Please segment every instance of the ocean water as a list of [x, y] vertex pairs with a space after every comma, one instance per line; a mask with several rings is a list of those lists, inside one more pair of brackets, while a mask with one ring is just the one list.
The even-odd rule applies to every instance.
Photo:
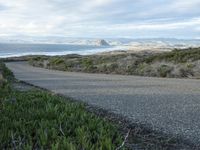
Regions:
[[5, 44], [1, 43], [0, 46], [0, 58], [12, 57], [16, 56], [35, 55], [48, 55], [52, 56], [57, 55], [76, 54], [81, 54], [83, 55], [88, 54], [92, 54], [94, 53], [108, 51], [116, 49], [116, 47], [108, 46], [97, 46], [79, 45], [61, 44]]

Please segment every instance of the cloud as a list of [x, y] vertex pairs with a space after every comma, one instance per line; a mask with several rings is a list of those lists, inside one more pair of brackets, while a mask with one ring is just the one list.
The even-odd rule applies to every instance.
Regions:
[[177, 0], [172, 3], [172, 8], [175, 8], [176, 10], [177, 11], [188, 12], [188, 10], [193, 10], [199, 8], [200, 2], [199, 0], [188, 0], [190, 1], [182, 0]]
[[4, 11], [5, 10], [9, 8], [4, 5], [0, 5], [0, 11]]
[[200, 4], [200, 0], [189, 0], [191, 1], [183, 0], [162, 0], [164, 1], [156, 0], [112, 0], [76, 0], [78, 1], [70, 0], [21, 0], [0, 0], [0, 35], [39, 35], [46, 35], [83, 36], [103, 36], [107, 37], [114, 36], [130, 36], [135, 33], [139, 35], [149, 36], [169, 36], [176, 37], [176, 33], [183, 36], [185, 35], [193, 37], [199, 32], [199, 20], [200, 10], [198, 7]]

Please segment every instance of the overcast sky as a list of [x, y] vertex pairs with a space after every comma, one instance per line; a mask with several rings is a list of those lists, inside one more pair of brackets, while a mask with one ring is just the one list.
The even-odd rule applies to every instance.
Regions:
[[0, 0], [0, 36], [20, 36], [24, 35], [35, 36], [56, 36], [79, 37], [121, 37], [136, 38], [159, 37], [191, 38], [200, 38], [200, 0]]

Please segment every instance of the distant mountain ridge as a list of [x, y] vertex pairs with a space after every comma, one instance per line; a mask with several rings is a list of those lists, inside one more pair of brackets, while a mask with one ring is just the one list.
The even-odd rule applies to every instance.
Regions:
[[172, 47], [195, 47], [200, 46], [200, 40], [198, 39], [186, 39], [166, 38], [141, 38], [137, 39], [125, 38], [106, 38], [102, 39], [94, 38], [76, 38], [72, 37], [56, 36], [21, 36], [23, 37], [14, 36], [10, 37], [6, 36], [0, 36], [0, 43], [24, 43], [29, 44], [27, 43], [34, 44], [62, 44], [81, 45], [85, 45], [104, 46], [126, 46], [128, 45], [132, 46], [132, 44], [138, 44], [142, 46], [147, 46], [148, 44], [153, 45], [166, 45]]

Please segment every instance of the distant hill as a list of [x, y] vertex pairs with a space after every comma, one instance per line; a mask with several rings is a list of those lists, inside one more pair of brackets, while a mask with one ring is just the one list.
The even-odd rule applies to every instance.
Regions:
[[99, 40], [97, 40], [95, 45], [100, 46], [109, 46], [109, 45], [105, 40], [101, 39]]

